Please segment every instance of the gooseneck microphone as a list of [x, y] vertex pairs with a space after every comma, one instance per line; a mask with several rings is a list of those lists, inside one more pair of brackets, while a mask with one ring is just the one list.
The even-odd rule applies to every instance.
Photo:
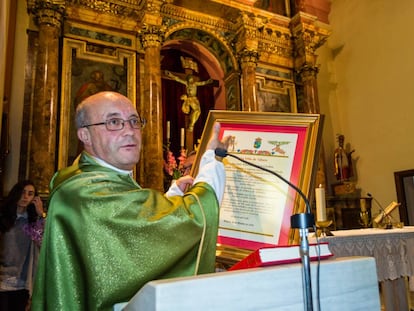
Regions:
[[301, 197], [305, 203], [306, 209], [306, 213], [295, 214], [291, 216], [291, 228], [299, 229], [301, 243], [300, 244], [300, 252], [303, 270], [302, 269], [303, 291], [305, 306], [305, 310], [309, 311], [313, 311], [312, 292], [310, 269], [309, 244], [308, 239], [308, 228], [312, 228], [315, 224], [309, 201], [304, 193], [296, 186], [279, 174], [264, 167], [254, 164], [228, 152], [222, 148], [215, 148], [215, 155], [222, 158], [229, 156], [249, 165], [274, 175], [294, 189]]

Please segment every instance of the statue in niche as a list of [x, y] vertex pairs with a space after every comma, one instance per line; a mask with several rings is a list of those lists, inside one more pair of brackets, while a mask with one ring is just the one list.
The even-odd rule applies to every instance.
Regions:
[[352, 154], [355, 150], [348, 152], [345, 150], [344, 145], [345, 137], [340, 133], [337, 137], [338, 142], [338, 146], [335, 150], [334, 155], [334, 161], [335, 175], [338, 181], [342, 182], [344, 181], [348, 181], [353, 175]]
[[196, 123], [201, 113], [200, 103], [197, 97], [197, 87], [209, 84], [213, 82], [213, 80], [209, 79], [205, 81], [196, 81], [192, 71], [198, 72], [197, 62], [196, 64], [191, 58], [180, 57], [184, 68], [190, 69], [190, 73], [188, 73], [185, 79], [180, 78], [179, 76], [175, 75], [169, 71], [165, 71], [165, 74], [172, 79], [186, 86], [186, 94], [184, 94], [179, 98], [183, 100], [182, 109], [183, 113], [189, 114], [190, 118], [188, 129], [191, 133], [193, 131], [195, 123]]

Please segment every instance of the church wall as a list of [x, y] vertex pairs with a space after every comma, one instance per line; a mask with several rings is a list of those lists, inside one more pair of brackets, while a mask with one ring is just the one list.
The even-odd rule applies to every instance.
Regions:
[[[332, 4], [329, 20], [332, 27], [332, 34], [325, 45], [318, 50], [320, 69], [318, 77], [319, 100], [321, 113], [326, 115], [323, 139], [326, 156], [328, 179], [333, 182], [333, 152], [337, 144], [335, 135], [339, 133], [345, 135], [345, 145], [349, 144], [355, 151], [356, 167], [358, 188], [362, 188], [362, 196], [369, 192], [384, 206], [397, 199], [393, 172], [414, 168], [413, 154], [414, 150], [413, 140], [414, 124], [412, 117], [414, 113], [414, 95], [411, 78], [414, 65], [414, 43], [410, 35], [410, 20], [414, 13], [414, 1], [404, 0], [397, 3], [384, 0], [370, 1], [348, 0], [334, 0]], [[376, 204], [373, 204], [373, 214], [378, 213]], [[398, 210], [392, 212], [397, 216]]]
[[16, 34], [14, 49], [14, 57], [12, 79], [12, 86], [10, 102], [10, 126], [9, 130], [10, 146], [10, 152], [6, 159], [6, 166], [4, 182], [5, 193], [17, 182], [18, 178], [20, 151], [21, 129], [23, 111], [24, 95], [25, 61], [27, 53], [27, 30], [29, 27], [29, 18], [27, 14], [26, 4], [26, 0], [17, 0], [17, 15]]

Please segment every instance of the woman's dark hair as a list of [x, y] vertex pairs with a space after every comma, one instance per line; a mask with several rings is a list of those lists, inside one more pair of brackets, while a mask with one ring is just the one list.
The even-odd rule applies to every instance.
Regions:
[[[17, 217], [17, 204], [20, 199], [24, 189], [28, 185], [32, 185], [35, 189], [35, 195], [37, 195], [36, 187], [35, 187], [34, 183], [29, 180], [23, 180], [14, 185], [7, 196], [3, 201], [0, 208], [0, 232], [4, 233], [8, 231], [14, 224]], [[31, 203], [27, 209], [29, 223], [37, 220], [37, 214], [35, 208]]]

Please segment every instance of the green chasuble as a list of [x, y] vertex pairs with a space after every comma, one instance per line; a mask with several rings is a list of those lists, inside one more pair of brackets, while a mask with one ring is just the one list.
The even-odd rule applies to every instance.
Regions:
[[127, 301], [146, 283], [152, 280], [214, 272], [219, 209], [215, 193], [208, 183], [197, 183], [183, 196], [165, 197], [162, 193], [149, 189], [143, 189], [129, 176], [99, 165], [86, 153], [82, 153], [78, 162], [56, 174], [51, 182], [51, 192], [48, 214], [36, 278], [32, 304], [32, 310], [112, 310], [113, 304]]

